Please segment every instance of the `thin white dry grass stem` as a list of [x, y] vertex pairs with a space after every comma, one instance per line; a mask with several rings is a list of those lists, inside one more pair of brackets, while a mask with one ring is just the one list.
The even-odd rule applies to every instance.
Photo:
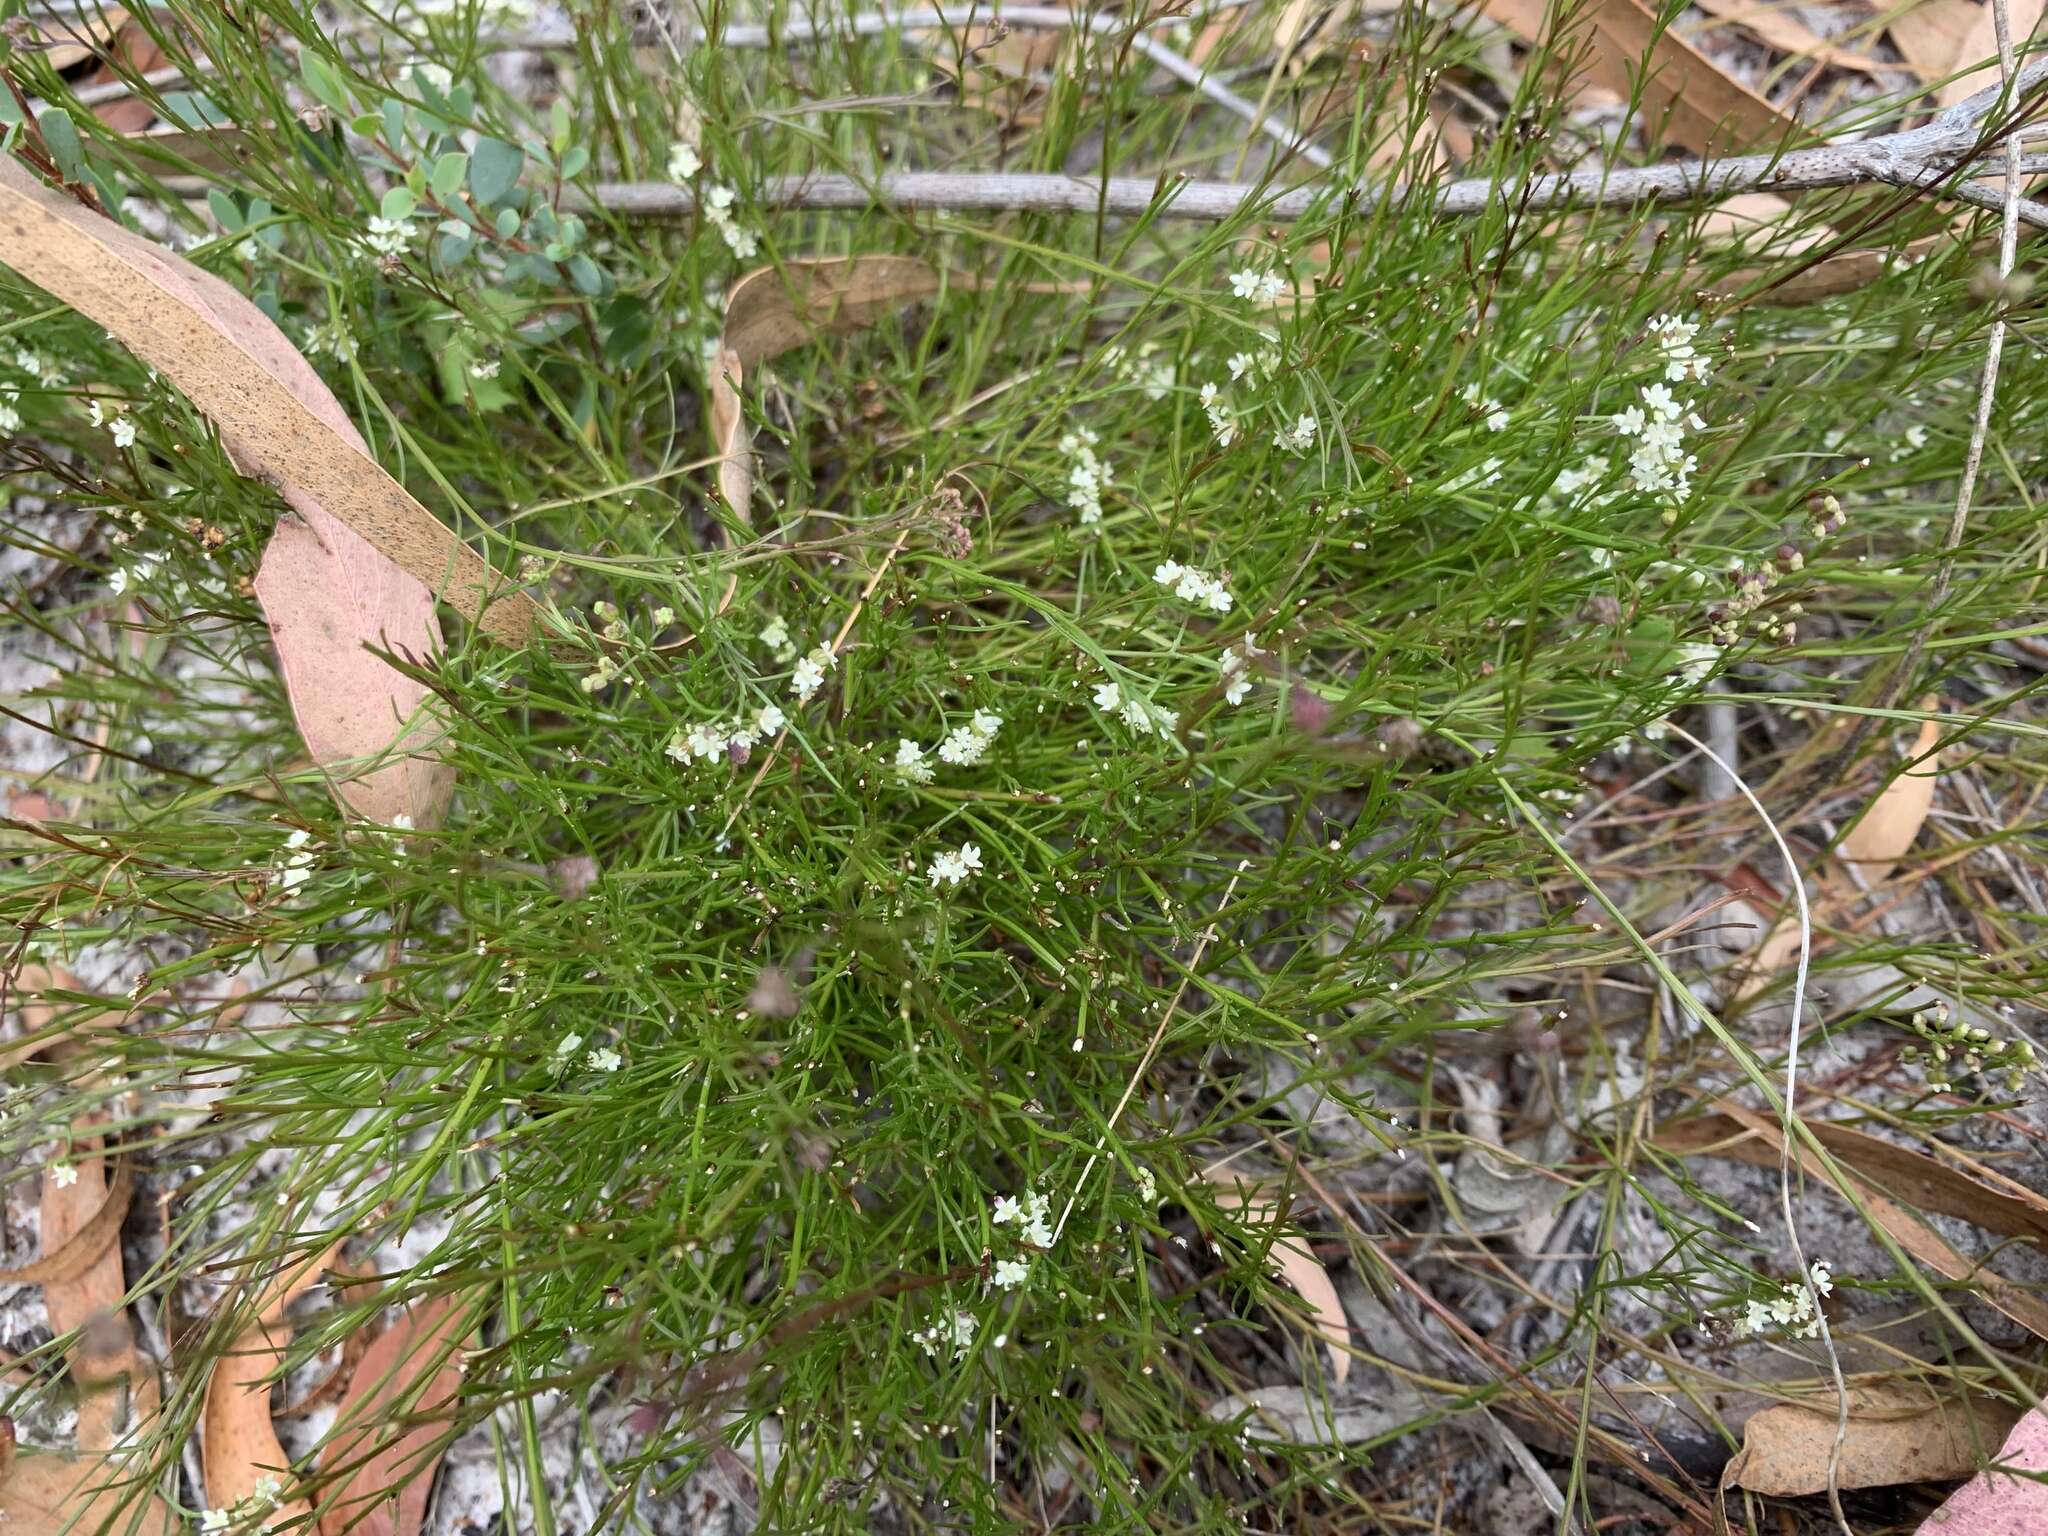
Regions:
[[[1909, 689], [1953, 580], [1957, 551], [1967, 526], [1995, 400], [2007, 327], [2005, 316], [2006, 286], [2015, 263], [2018, 227], [2026, 200], [2020, 197], [2024, 128], [2016, 127], [2004, 143], [2005, 175], [1998, 266], [1998, 312], [1990, 330], [1973, 426], [1958, 487], [1956, 506], [1942, 545], [1943, 557], [1926, 601], [1927, 614], [1886, 689], [1888, 708]], [[2007, 0], [1994, 0], [1993, 13], [2002, 81], [1988, 92], [2002, 102], [2009, 96], [2016, 100], [2030, 79], [2039, 78], [2041, 65], [2030, 66], [2026, 74], [2017, 74]]]
[[[1786, 1066], [1783, 1099], [1785, 1123], [1781, 1149], [1780, 1183], [1781, 1213], [1801, 1286], [1811, 1286], [1811, 1269], [1799, 1238], [1792, 1203], [1791, 1168], [1802, 1017], [1811, 956], [1811, 912], [1802, 873], [1778, 826], [1742, 776], [1707, 744], [1673, 723], [1668, 728], [1715, 764], [1756, 812], [1780, 854], [1796, 900], [1799, 944], [1786, 1046]], [[1841, 1505], [1839, 1486], [1840, 1460], [1847, 1436], [1849, 1401], [1841, 1364], [1818, 1296], [1813, 1310], [1837, 1395], [1837, 1422], [1828, 1465], [1828, 1491], [1832, 1511], [1845, 1536], [1854, 1536]]]

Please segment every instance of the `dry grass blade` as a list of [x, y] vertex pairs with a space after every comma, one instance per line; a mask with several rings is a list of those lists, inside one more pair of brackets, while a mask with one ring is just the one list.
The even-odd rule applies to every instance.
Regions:
[[24, 277], [104, 327], [184, 392], [216, 425], [244, 470], [278, 486], [288, 497], [309, 498], [496, 638], [511, 644], [525, 643], [538, 618], [538, 607], [522, 592], [499, 593], [502, 583], [488, 564], [266, 366], [292, 347], [252, 303], [171, 253], [62, 197], [10, 158], [0, 162], [0, 227], [8, 264]]
[[[1965, 1478], [1991, 1458], [2020, 1417], [2020, 1410], [1995, 1399], [1937, 1396], [1897, 1389], [1851, 1393], [1847, 1434], [1841, 1446], [1837, 1486], [1846, 1490]], [[1837, 1431], [1838, 1406], [1831, 1396], [1824, 1404], [1780, 1404], [1755, 1413], [1745, 1424], [1742, 1448], [1725, 1468], [1722, 1485], [1785, 1498], [1827, 1492], [1830, 1458]]]
[[463, 1297], [443, 1297], [411, 1308], [366, 1351], [349, 1384], [321, 1462], [337, 1471], [335, 1491], [322, 1497], [318, 1531], [327, 1536], [416, 1536], [422, 1526], [434, 1468], [462, 1383], [459, 1351], [471, 1317]]
[[[1884, 882], [1917, 839], [1931, 809], [1940, 765], [1934, 749], [1940, 733], [1937, 721], [1924, 721], [1904, 770], [1894, 775], [1838, 843], [1838, 861], [1826, 867], [1821, 877], [1814, 912], [1814, 923], [1826, 922], [1855, 903], [1863, 892]], [[1768, 985], [1797, 947], [1798, 929], [1788, 918], [1780, 918], [1747, 961], [1747, 973], [1734, 995], [1739, 1000], [1751, 997]], [[1921, 708], [1931, 713], [1940, 705], [1937, 697], [1922, 699]]]

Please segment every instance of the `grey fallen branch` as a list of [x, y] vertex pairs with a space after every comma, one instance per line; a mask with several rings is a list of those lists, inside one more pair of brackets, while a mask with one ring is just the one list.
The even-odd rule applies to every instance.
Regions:
[[[868, 179], [836, 174], [769, 178], [759, 194], [765, 207], [858, 211], [877, 206], [939, 212], [1006, 211], [1159, 216], [1218, 221], [1246, 212], [1277, 222], [1293, 221], [1348, 191], [1365, 207], [1405, 197], [1432, 197], [1442, 216], [1470, 215], [1501, 205], [1539, 209], [1714, 201], [1746, 191], [1778, 192], [1862, 185], [1887, 185], [2003, 211], [2007, 197], [1963, 177], [1986, 152], [2014, 130], [2025, 111], [1987, 136], [1984, 123], [2002, 99], [2033, 110], [2029, 94], [2048, 79], [2048, 59], [2028, 66], [2007, 89], [1994, 85], [1953, 106], [1920, 127], [1874, 137], [1776, 153], [1539, 175], [1514, 183], [1474, 177], [1431, 188], [1354, 185], [1346, 189], [1323, 179], [1280, 190], [1262, 185], [1194, 180], [1183, 177], [1085, 179], [1056, 174], [917, 172], [885, 172]], [[670, 219], [691, 216], [696, 206], [693, 188], [668, 182], [599, 183], [587, 193], [587, 205], [625, 218]], [[2020, 198], [2017, 217], [2031, 227], [2048, 229], [2048, 204]]]

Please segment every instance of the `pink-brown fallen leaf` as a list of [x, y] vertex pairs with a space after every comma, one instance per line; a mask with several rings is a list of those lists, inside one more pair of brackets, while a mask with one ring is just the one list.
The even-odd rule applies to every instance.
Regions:
[[1994, 1464], [1978, 1472], [1920, 1525], [1917, 1536], [2037, 1536], [2048, 1529], [2048, 1483], [2013, 1475], [2013, 1471], [2048, 1474], [2048, 1419], [2036, 1408], [2021, 1417], [2000, 1448]]
[[339, 1481], [321, 1497], [320, 1536], [416, 1536], [422, 1526], [434, 1472], [450, 1426], [462, 1382], [461, 1343], [470, 1328], [470, 1310], [462, 1297], [436, 1298], [405, 1309], [399, 1320], [370, 1346], [355, 1370], [321, 1459], [323, 1469], [332, 1469]]
[[[1336, 1290], [1324, 1267], [1297, 1238], [1276, 1237], [1271, 1248], [1271, 1262], [1306, 1304], [1315, 1327], [1329, 1345], [1332, 1383], [1341, 1384], [1347, 1379], [1351, 1367], [1349, 1321]], [[1217, 1203], [1255, 1218], [1276, 1220], [1281, 1213], [1278, 1203], [1262, 1191], [1227, 1182], [1227, 1176], [1212, 1176], [1207, 1180], [1216, 1188]]]
[[[1862, 817], [1841, 838], [1837, 851], [1840, 858], [1854, 868], [1866, 885], [1880, 885], [1914, 844], [1931, 810], [1941, 760], [1935, 749], [1942, 731], [1938, 720], [1925, 720], [1903, 767], [1880, 791]], [[1923, 701], [1923, 707], [1934, 708], [1935, 701]]]
[[[154, 1373], [135, 1347], [121, 1306], [126, 1289], [118, 1235], [133, 1186], [125, 1163], [108, 1183], [104, 1158], [92, 1154], [71, 1165], [76, 1177], [61, 1182], [50, 1167], [44, 1171], [40, 1216], [44, 1258], [12, 1273], [16, 1279], [42, 1284], [49, 1327], [59, 1335], [77, 1333], [65, 1359], [78, 1394], [77, 1455], [42, 1454], [11, 1459], [0, 1482], [0, 1529], [12, 1536], [57, 1536], [66, 1531], [107, 1530], [138, 1536], [170, 1536], [178, 1522], [154, 1491], [121, 1485], [134, 1474], [108, 1457], [117, 1441], [121, 1386], [128, 1386], [130, 1420], [137, 1424], [155, 1412], [159, 1400]], [[77, 1123], [73, 1146], [95, 1154], [100, 1144], [89, 1122]], [[10, 1424], [4, 1433], [8, 1452], [14, 1448]]]
[[[202, 1464], [209, 1507], [224, 1508], [258, 1497], [259, 1485], [290, 1478], [289, 1460], [276, 1435], [271, 1416], [272, 1378], [281, 1363], [291, 1332], [284, 1315], [289, 1304], [319, 1279], [332, 1255], [332, 1250], [314, 1259], [291, 1259], [273, 1276], [254, 1308], [253, 1320], [214, 1363], [207, 1385], [202, 1415]], [[305, 1499], [293, 1497], [280, 1501], [262, 1523], [261, 1530], [297, 1530], [311, 1523], [312, 1511]]]
[[733, 285], [728, 297], [719, 348], [709, 383], [710, 410], [721, 494], [736, 514], [747, 517], [755, 479], [750, 430], [738, 393], [749, 370], [808, 341], [860, 329], [913, 300], [938, 292], [942, 280], [939, 271], [924, 260], [888, 254], [796, 260], [748, 272]]
[[0, 257], [24, 277], [101, 326], [183, 392], [218, 428], [243, 471], [273, 483], [287, 494], [316, 502], [499, 640], [523, 645], [539, 619], [539, 607], [525, 593], [507, 589], [492, 568], [335, 426], [334, 418], [312, 408], [303, 392], [278, 376], [278, 364], [298, 353], [270, 319], [235, 290], [172, 252], [48, 188], [13, 157], [0, 158]]
[[1837, 1488], [1852, 1489], [1952, 1480], [1976, 1468], [2011, 1425], [2018, 1411], [1997, 1399], [1978, 1397], [1939, 1397], [1913, 1389], [1885, 1389], [1852, 1392], [1846, 1434], [1837, 1453], [1838, 1412], [1833, 1397], [1814, 1404], [1777, 1404], [1752, 1415], [1745, 1425], [1743, 1447], [1724, 1469], [1723, 1486], [1779, 1497], [1807, 1496], [1827, 1491], [1832, 1463]]
[[[1944, 107], [1956, 104], [1979, 90], [1999, 83], [2000, 73], [1997, 52], [1995, 7], [1988, 3], [1978, 7], [1954, 54], [1950, 67], [1963, 67], [1966, 72], [1942, 85], [1936, 93], [1937, 102]], [[2044, 18], [2044, 0], [2008, 0], [2006, 7], [2010, 39], [2017, 54], [2024, 60], [2026, 44], [2039, 32]]]

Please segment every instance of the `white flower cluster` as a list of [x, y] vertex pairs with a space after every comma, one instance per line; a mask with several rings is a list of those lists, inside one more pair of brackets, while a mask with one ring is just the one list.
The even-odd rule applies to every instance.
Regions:
[[778, 660], [786, 663], [793, 659], [796, 653], [796, 645], [790, 634], [786, 620], [779, 615], [771, 614], [767, 622], [759, 632], [757, 638]]
[[1703, 430], [1705, 422], [1672, 394], [1665, 384], [1659, 383], [1643, 387], [1638, 405], [1629, 407], [1610, 418], [1618, 433], [1637, 440], [1628, 460], [1633, 486], [1640, 491], [1666, 495], [1677, 502], [1690, 494], [1691, 476], [1697, 468], [1697, 458], [1684, 449], [1685, 428]]
[[1506, 430], [1510, 421], [1510, 414], [1497, 399], [1482, 398], [1477, 385], [1468, 383], [1460, 392], [1460, 399], [1480, 413], [1488, 430], [1496, 433]]
[[927, 880], [936, 887], [950, 886], [956, 888], [983, 868], [980, 849], [976, 844], [969, 841], [956, 850], [941, 852], [933, 857], [927, 869]]
[[1220, 386], [1212, 381], [1201, 385], [1199, 396], [1203, 408], [1208, 417], [1212, 432], [1220, 446], [1229, 447], [1239, 433], [1236, 419], [1227, 397]]
[[1084, 527], [1098, 524], [1102, 516], [1101, 493], [1113, 478], [1111, 465], [1094, 452], [1099, 439], [1095, 432], [1084, 427], [1063, 435], [1058, 442], [1059, 451], [1074, 460], [1069, 475], [1068, 505], [1077, 510], [1079, 523]]
[[370, 218], [362, 243], [371, 251], [381, 257], [394, 260], [403, 256], [411, 246], [417, 234], [415, 226], [408, 219], [389, 219], [379, 214]]
[[[1673, 396], [1668, 383], [1706, 380], [1709, 366], [1693, 344], [1698, 326], [1665, 314], [1650, 321], [1647, 333], [1658, 341], [1664, 360], [1666, 381], [1642, 387], [1640, 403], [1614, 415], [1611, 422], [1620, 434], [1637, 440], [1628, 460], [1634, 488], [1682, 502], [1689, 494], [1698, 459], [1684, 449], [1685, 430], [1703, 431], [1707, 424], [1685, 402]], [[1672, 520], [1676, 513], [1667, 511], [1666, 521]]]
[[[1026, 1191], [1020, 1199], [1007, 1196], [998, 1197], [994, 1204], [991, 1220], [995, 1226], [1016, 1226], [1019, 1243], [1036, 1251], [1050, 1250], [1055, 1236], [1049, 1221], [1050, 1201], [1037, 1191]], [[999, 1260], [994, 1267], [992, 1278], [997, 1288], [1010, 1289], [1022, 1285], [1029, 1276], [1029, 1255], [1023, 1258]]]
[[1710, 372], [1707, 360], [1699, 355], [1693, 343], [1698, 333], [1698, 326], [1672, 315], [1666, 314], [1653, 318], [1646, 328], [1647, 335], [1659, 343], [1666, 363], [1666, 379], [1670, 382], [1705, 382]]
[[1171, 588], [1178, 599], [1221, 613], [1230, 612], [1234, 600], [1224, 580], [1196, 568], [1184, 566], [1176, 562], [1166, 561], [1155, 567], [1154, 580], [1160, 585]]
[[687, 141], [677, 140], [671, 146], [666, 164], [666, 173], [669, 180], [678, 183], [686, 182], [694, 178], [702, 168], [702, 161], [695, 147]]
[[837, 657], [829, 644], [821, 642], [795, 664], [790, 681], [790, 689], [800, 703], [808, 704], [822, 686], [826, 673], [836, 666]]
[[787, 722], [783, 709], [771, 703], [763, 706], [749, 719], [743, 718], [732, 726], [702, 723], [677, 731], [666, 746], [667, 755], [678, 762], [707, 761], [728, 755], [742, 761], [759, 741], [780, 731]]
[[283, 1485], [274, 1474], [265, 1474], [258, 1479], [249, 1495], [229, 1508], [208, 1508], [201, 1513], [198, 1529], [205, 1536], [231, 1531], [245, 1521], [251, 1521], [275, 1508], [283, 1499]]
[[1287, 280], [1272, 269], [1261, 271], [1251, 268], [1245, 268], [1231, 274], [1228, 280], [1235, 298], [1262, 304], [1269, 304], [1277, 301], [1287, 290]]
[[1104, 682], [1094, 688], [1094, 702], [1099, 710], [1118, 715], [1133, 730], [1143, 734], [1154, 734], [1163, 739], [1171, 739], [1178, 730], [1178, 712], [1155, 705], [1143, 698], [1124, 692], [1115, 682]]
[[1757, 1335], [1780, 1329], [1788, 1330], [1795, 1338], [1816, 1338], [1820, 1330], [1819, 1299], [1830, 1295], [1833, 1289], [1830, 1265], [1824, 1259], [1811, 1262], [1805, 1282], [1785, 1283], [1774, 1297], [1749, 1300], [1737, 1325], [1739, 1333]]
[[105, 426], [109, 429], [115, 446], [124, 449], [132, 446], [136, 439], [136, 428], [132, 419], [118, 411], [110, 417], [97, 399], [87, 402], [92, 423], [96, 427]]
[[1247, 632], [1241, 642], [1226, 649], [1221, 658], [1219, 665], [1224, 694], [1227, 703], [1234, 706], [1242, 702], [1252, 687], [1251, 665], [1254, 660], [1268, 653], [1256, 645], [1254, 634]]
[[[1236, 410], [1223, 385], [1209, 381], [1200, 387], [1198, 396], [1219, 446], [1227, 447], [1241, 435]], [[1281, 359], [1277, 348], [1268, 344], [1255, 353], [1243, 351], [1234, 354], [1226, 361], [1232, 382], [1269, 380], [1277, 373]], [[1314, 434], [1314, 419], [1305, 416], [1298, 419], [1293, 429], [1279, 429], [1275, 435], [1276, 444], [1287, 447], [1298, 438], [1301, 444], [1290, 451], [1304, 451]], [[1305, 423], [1307, 436], [1301, 436]]]
[[[976, 710], [967, 724], [956, 727], [947, 734], [934, 752], [938, 759], [952, 766], [969, 767], [980, 765], [1003, 724], [1001, 717], [985, 710]], [[900, 776], [912, 783], [927, 784], [932, 782], [933, 772], [926, 749], [913, 739], [903, 737], [899, 742], [894, 764]]]
[[2026, 1075], [2036, 1064], [2035, 1049], [2028, 1040], [1998, 1041], [1988, 1028], [1972, 1025], [1959, 1015], [1952, 1017], [1947, 1002], [1937, 1002], [1933, 1008], [1914, 1012], [1907, 1027], [1925, 1043], [1925, 1047], [1907, 1046], [1901, 1056], [1908, 1064], [1926, 1063], [1928, 1090], [1938, 1093], [1954, 1092], [1956, 1078], [1997, 1072], [2003, 1074], [2006, 1093], [2017, 1097], [2023, 1087]]
[[1318, 422], [1314, 416], [1305, 414], [1298, 417], [1292, 426], [1283, 426], [1274, 430], [1273, 444], [1284, 451], [1299, 455], [1306, 453], [1313, 444], [1318, 428]]
[[309, 846], [313, 834], [303, 829], [296, 829], [287, 836], [284, 845], [284, 855], [278, 864], [278, 885], [286, 892], [294, 891], [308, 879], [316, 863], [316, 856]]
[[731, 211], [737, 195], [731, 187], [721, 184], [713, 184], [704, 190], [702, 201], [705, 217], [718, 230], [732, 254], [741, 260], [752, 259], [758, 253], [758, 236], [738, 224]]
[[936, 1357], [942, 1347], [949, 1350], [955, 1359], [960, 1358], [973, 1344], [976, 1331], [974, 1318], [967, 1312], [956, 1310], [949, 1315], [936, 1320], [928, 1327], [911, 1333], [910, 1338], [921, 1347], [928, 1356]]
[[[1588, 457], [1579, 467], [1563, 469], [1557, 474], [1546, 497], [1573, 498], [1589, 487], [1601, 484], [1610, 474], [1611, 462], [1606, 456]], [[1611, 487], [1594, 499], [1593, 505], [1605, 505], [1614, 499], [1616, 491]]]

